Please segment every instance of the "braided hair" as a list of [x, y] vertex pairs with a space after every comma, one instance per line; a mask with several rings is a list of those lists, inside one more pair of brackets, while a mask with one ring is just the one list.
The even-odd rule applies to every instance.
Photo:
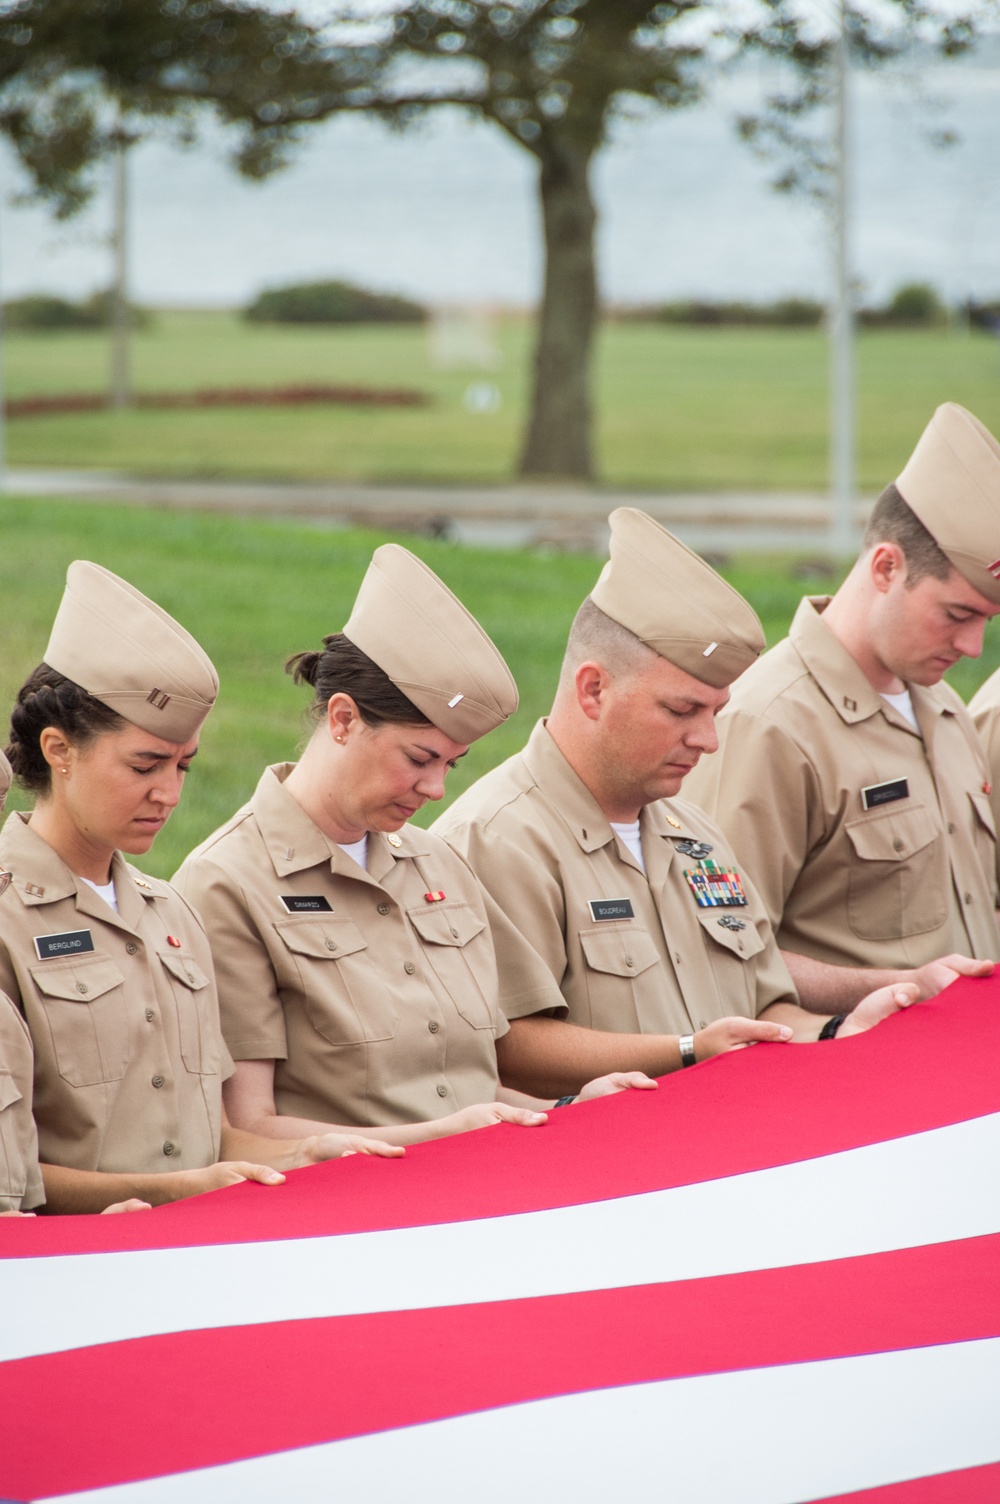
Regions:
[[9, 739], [6, 753], [18, 782], [26, 791], [44, 796], [50, 791], [52, 771], [41, 750], [40, 736], [45, 727], [56, 727], [76, 746], [83, 747], [104, 732], [120, 729], [127, 723], [119, 714], [43, 662], [29, 676], [19, 691], [11, 716]]

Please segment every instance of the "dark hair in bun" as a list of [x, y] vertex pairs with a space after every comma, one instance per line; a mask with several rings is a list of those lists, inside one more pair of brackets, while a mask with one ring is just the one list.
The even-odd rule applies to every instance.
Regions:
[[372, 727], [387, 722], [410, 724], [430, 724], [429, 718], [401, 692], [378, 665], [340, 632], [323, 638], [325, 650], [300, 652], [289, 658], [285, 666], [296, 682], [309, 684], [316, 691], [311, 711], [317, 721], [324, 717], [329, 700], [335, 693], [345, 693], [353, 699], [364, 722]]

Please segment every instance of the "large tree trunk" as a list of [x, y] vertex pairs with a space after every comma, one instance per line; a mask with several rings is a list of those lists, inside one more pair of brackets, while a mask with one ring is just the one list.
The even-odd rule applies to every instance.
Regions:
[[590, 151], [562, 141], [542, 150], [540, 187], [545, 243], [545, 276], [535, 361], [532, 409], [520, 466], [521, 475], [592, 479], [593, 471], [591, 447], [590, 360], [596, 312], [596, 281], [594, 247], [596, 215], [589, 184]]

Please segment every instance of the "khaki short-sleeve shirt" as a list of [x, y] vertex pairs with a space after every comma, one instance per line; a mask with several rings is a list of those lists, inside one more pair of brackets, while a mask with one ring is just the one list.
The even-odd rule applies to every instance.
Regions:
[[[994, 820], [1000, 830], [1000, 671], [996, 671], [979, 689], [970, 702], [969, 711], [983, 746], [988, 768], [989, 794]], [[997, 858], [997, 867], [1000, 874], [1000, 843], [998, 843]]]
[[774, 942], [763, 905], [744, 877], [745, 904], [723, 901], [701, 906], [696, 891], [705, 858], [729, 873], [736, 868], [730, 847], [710, 819], [682, 800], [666, 800], [645, 807], [639, 820], [645, 870], [615, 834], [598, 805], [540, 722], [523, 751], [477, 781], [433, 825], [465, 857], [518, 930], [540, 954], [560, 988], [570, 1023], [620, 1033], [686, 1033], [727, 1015], [753, 1017], [773, 1001], [797, 1001], [794, 987]]
[[25, 1023], [9, 998], [0, 993], [0, 1211], [30, 1210], [45, 1202], [38, 1160], [37, 1137], [31, 1109], [33, 1065], [31, 1042]]
[[189, 856], [173, 880], [203, 916], [211, 939], [219, 982], [223, 1031], [234, 1058], [275, 1060], [275, 1101], [278, 1113], [362, 1127], [432, 1120], [497, 1095], [495, 1040], [509, 1028], [504, 1014], [531, 1013], [560, 1001], [536, 955], [514, 935], [507, 935], [509, 963], [500, 981], [491, 930], [492, 904], [465, 863], [438, 838], [408, 826], [398, 834], [369, 833], [367, 871], [325, 836], [282, 784], [292, 768], [285, 764], [266, 770], [250, 803]]
[[120, 912], [116, 912], [27, 825], [25, 817], [14, 812], [0, 833], [0, 865], [14, 872], [14, 881], [0, 904], [0, 988], [14, 1000], [26, 1019], [34, 1049], [34, 1107], [41, 1161], [69, 1168], [133, 1174], [202, 1168], [218, 1161], [221, 1129], [221, 1082], [233, 1069], [221, 1036], [210, 951], [202, 926], [188, 905], [165, 883], [139, 874], [117, 853], [111, 866]]
[[687, 781], [686, 791], [718, 821], [761, 892], [781, 947], [826, 963], [907, 969], [954, 951], [987, 959], [997, 955], [995, 837], [985, 760], [969, 715], [950, 686], [908, 686], [920, 731], [876, 691], [821, 617], [824, 601], [806, 599], [799, 607], [789, 635], [735, 682], [729, 706], [718, 716], [719, 752], [702, 760]]

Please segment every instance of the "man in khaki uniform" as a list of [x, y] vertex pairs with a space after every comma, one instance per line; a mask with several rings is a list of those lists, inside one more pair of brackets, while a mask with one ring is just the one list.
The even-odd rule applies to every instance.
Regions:
[[947, 403], [938, 409], [897, 481], [876, 502], [859, 560], [833, 599], [806, 599], [800, 606], [788, 637], [742, 676], [719, 723], [720, 752], [692, 774], [688, 792], [718, 820], [758, 886], [804, 1005], [825, 1010], [835, 995], [842, 1006], [878, 983], [909, 977], [929, 996], [959, 973], [984, 974], [997, 951], [994, 817], [990, 807], [991, 778], [968, 713], [941, 677], [962, 656], [980, 654], [985, 623], [1000, 610], [1000, 450], [991, 435], [965, 409]]
[[[0, 994], [0, 1216], [30, 1210], [45, 1201], [38, 1160], [37, 1136], [31, 1110], [33, 1067], [31, 1040], [23, 1020], [7, 995]], [[0, 752], [0, 811], [11, 783], [11, 770], [5, 756]], [[11, 880], [11, 873], [0, 871], [0, 893], [5, 892]]]
[[[729, 683], [753, 662], [764, 645], [760, 624], [749, 605], [701, 560], [643, 513], [627, 508], [612, 513], [611, 559], [574, 622], [552, 713], [534, 729], [526, 749], [486, 775], [451, 806], [434, 826], [467, 860], [515, 925], [541, 955], [560, 988], [570, 1024], [625, 1034], [681, 1034], [684, 1064], [697, 1057], [692, 1035], [729, 1015], [754, 1019], [767, 1010], [803, 1039], [817, 1038], [824, 1021], [803, 1013], [773, 938], [766, 912], [720, 831], [700, 810], [674, 797], [695, 761], [715, 746], [714, 715], [727, 698]], [[551, 1023], [529, 1017], [511, 1023], [514, 1045]]]
[[[989, 794], [994, 823], [1000, 831], [1000, 670], [987, 679], [970, 701], [968, 708], [984, 751], [988, 770]], [[997, 845], [997, 870], [1000, 875], [1000, 841]]]

